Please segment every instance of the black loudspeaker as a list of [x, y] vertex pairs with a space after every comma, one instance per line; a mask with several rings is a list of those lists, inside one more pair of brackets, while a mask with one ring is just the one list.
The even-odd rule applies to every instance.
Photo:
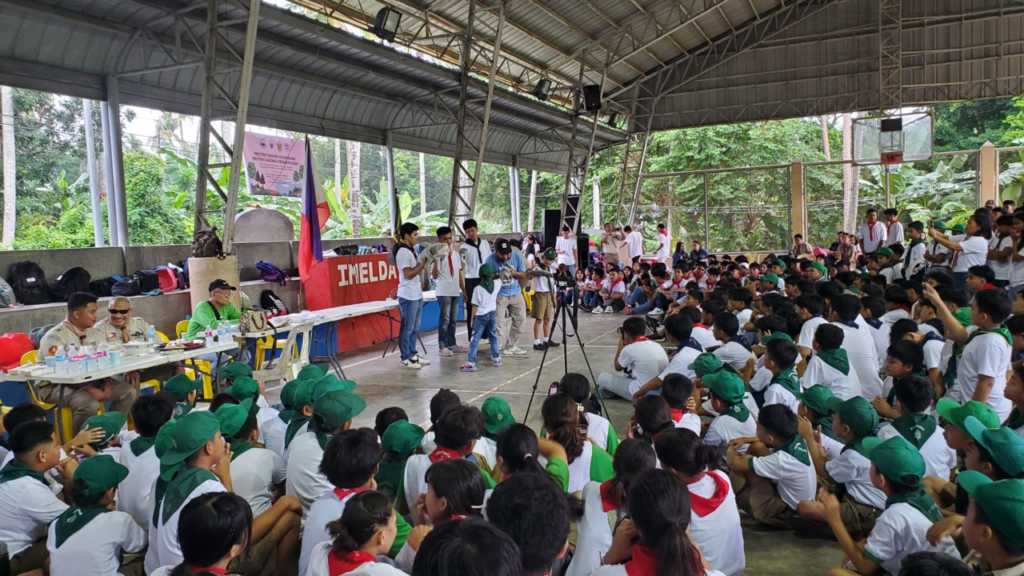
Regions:
[[560, 234], [561, 228], [561, 211], [548, 209], [544, 211], [543, 222], [544, 226], [543, 229], [544, 234], [543, 239], [543, 246], [546, 248], [554, 248], [556, 240]]
[[590, 237], [586, 234], [580, 234], [577, 238], [578, 242], [577, 247], [577, 252], [579, 263], [579, 267], [584, 269], [590, 266]]
[[[566, 200], [568, 204], [565, 219], [566, 223], [573, 232], [578, 234], [580, 231], [580, 220], [578, 216], [580, 206], [581, 196], [577, 195], [569, 195]], [[560, 228], [558, 232], [562, 232]]]
[[588, 85], [583, 87], [583, 98], [584, 110], [588, 112], [596, 112], [602, 108], [601, 87], [598, 85]]

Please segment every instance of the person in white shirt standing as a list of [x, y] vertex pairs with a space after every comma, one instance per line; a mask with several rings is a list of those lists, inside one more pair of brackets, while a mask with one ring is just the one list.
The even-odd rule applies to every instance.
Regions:
[[619, 341], [614, 363], [614, 368], [619, 371], [628, 369], [631, 377], [620, 376], [614, 373], [602, 372], [598, 377], [598, 386], [603, 392], [608, 391], [628, 400], [632, 399], [633, 394], [642, 386], [660, 375], [668, 365], [667, 353], [660, 344], [650, 341], [644, 336], [647, 328], [645, 319], [640, 317], [629, 317], [618, 330]]
[[[459, 309], [459, 298], [468, 303], [469, 299], [466, 295], [465, 271], [462, 260], [459, 256], [450, 251], [445, 257], [433, 263], [431, 273], [436, 282], [436, 294], [439, 306], [438, 345], [440, 357], [449, 357], [468, 350], [456, 344], [456, 328]], [[443, 226], [437, 229], [438, 242], [447, 244], [451, 248], [453, 235], [451, 228], [447, 226]]]
[[395, 245], [395, 262], [399, 272], [398, 298], [401, 322], [398, 340], [400, 351], [400, 363], [404, 369], [417, 370], [430, 362], [419, 357], [417, 350], [417, 335], [420, 326], [423, 304], [422, 288], [419, 275], [427, 265], [427, 260], [420, 261], [414, 248], [418, 241], [418, 226], [410, 222], [402, 223], [399, 232], [400, 242]]
[[[492, 253], [490, 243], [479, 236], [477, 222], [473, 219], [466, 219], [463, 224], [463, 228], [466, 238], [459, 250], [463, 263], [465, 283], [465, 296], [471, 296], [474, 290], [480, 283], [479, 268]], [[472, 317], [469, 313], [470, 302], [465, 302], [466, 312], [465, 316], [469, 335], [473, 333], [473, 326]]]
[[613, 229], [612, 223], [608, 222], [604, 224], [604, 230], [601, 239], [601, 247], [604, 259], [606, 264], [614, 264], [617, 268], [620, 264], [619, 257], [619, 247], [623, 240], [623, 235], [620, 229]]
[[988, 259], [987, 263], [994, 273], [992, 284], [1001, 289], [1006, 289], [1010, 284], [1012, 266], [1013, 240], [1011, 233], [1015, 221], [1013, 216], [1002, 216], [996, 221], [997, 231], [989, 242]]
[[910, 241], [906, 248], [902, 273], [903, 277], [908, 280], [912, 280], [914, 276], [923, 277], [927, 262], [925, 257], [927, 250], [927, 245], [924, 239], [924, 226], [922, 222], [918, 221], [913, 221], [908, 227], [908, 236]]
[[865, 223], [860, 226], [860, 248], [862, 253], [868, 255], [872, 254], [885, 244], [886, 238], [885, 226], [877, 220], [877, 211], [874, 209], [869, 209], [866, 214], [866, 218]]
[[577, 240], [572, 235], [568, 226], [563, 226], [560, 237], [556, 240], [555, 249], [558, 256], [558, 265], [566, 265], [570, 274], [575, 274], [576, 267], [578, 260]]
[[671, 251], [672, 253], [671, 242], [672, 238], [664, 223], [660, 223], [657, 225], [658, 235], [658, 245], [656, 253], [659, 262], [663, 262], [668, 266], [672, 266], [671, 257]]
[[895, 208], [888, 208], [883, 212], [886, 223], [886, 238], [882, 246], [889, 246], [895, 244], [902, 244], [904, 240], [904, 232], [902, 224], [898, 218], [898, 210]]
[[985, 264], [988, 253], [988, 242], [992, 235], [991, 217], [987, 209], [979, 209], [969, 218], [965, 231], [965, 236], [956, 241], [934, 227], [929, 230], [929, 234], [939, 243], [949, 249], [952, 253], [952, 265], [953, 286], [958, 289], [966, 289], [967, 272], [969, 268]]
[[626, 242], [628, 246], [630, 259], [633, 264], [639, 262], [644, 250], [643, 247], [643, 239], [641, 233], [638, 231], [633, 230], [631, 226], [627, 226], [622, 229], [626, 232]]

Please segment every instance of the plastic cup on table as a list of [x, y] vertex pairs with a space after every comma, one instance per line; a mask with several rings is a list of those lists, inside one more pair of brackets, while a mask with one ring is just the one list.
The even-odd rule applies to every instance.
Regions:
[[120, 364], [121, 356], [121, 350], [110, 350], [108, 353], [111, 367]]
[[49, 356], [45, 358], [45, 365], [49, 368], [55, 368], [55, 366], [56, 358], [53, 356]]

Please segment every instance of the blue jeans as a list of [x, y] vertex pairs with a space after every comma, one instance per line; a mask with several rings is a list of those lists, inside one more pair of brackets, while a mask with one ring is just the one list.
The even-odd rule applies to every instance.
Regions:
[[398, 298], [401, 318], [401, 324], [398, 341], [401, 357], [403, 361], [416, 357], [418, 354], [416, 346], [417, 340], [417, 334], [420, 326], [422, 313], [423, 303], [423, 299], [413, 300], [407, 300], [403, 298]]
[[478, 315], [474, 318], [472, 339], [471, 337], [468, 353], [468, 363], [475, 364], [478, 349], [481, 338], [486, 334], [489, 339], [492, 359], [500, 359], [500, 354], [496, 332], [496, 313], [493, 311], [483, 315]]
[[645, 293], [641, 287], [637, 286], [627, 297], [627, 302], [630, 306], [634, 306], [638, 304], [646, 303], [647, 299]]
[[568, 274], [573, 277], [575, 277], [576, 267], [575, 265], [570, 264], [568, 265], [567, 266]]
[[592, 308], [602, 305], [603, 299], [598, 291], [588, 291], [583, 294], [582, 300], [583, 304]]
[[967, 272], [954, 272], [952, 275], [953, 284], [954, 288], [959, 289], [966, 289], [966, 281], [968, 274]]
[[439, 311], [438, 344], [439, 349], [444, 349], [456, 346], [456, 327], [459, 308], [460, 296], [438, 296]]

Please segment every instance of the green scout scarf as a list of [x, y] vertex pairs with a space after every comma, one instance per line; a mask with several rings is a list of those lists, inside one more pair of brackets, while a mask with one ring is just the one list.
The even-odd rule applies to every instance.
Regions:
[[906, 248], [904, 259], [904, 266], [905, 270], [909, 270], [911, 255], [913, 248], [920, 244], [924, 244], [926, 242], [922, 239], [918, 238], [911, 241], [911, 243]]
[[483, 288], [488, 294], [493, 293], [494, 287], [493, 276], [495, 272], [494, 267], [488, 264], [483, 264], [479, 270], [479, 278], [480, 282], [479, 286]]
[[392, 498], [396, 498], [403, 493], [404, 479], [404, 475], [408, 458], [391, 461], [385, 458], [380, 461], [377, 474], [375, 476], [375, 480], [377, 484], [377, 490], [387, 495]]
[[[153, 516], [153, 525], [157, 526], [167, 522], [174, 513], [182, 506], [194, 490], [204, 482], [210, 480], [219, 481], [216, 475], [211, 471], [198, 467], [184, 466], [173, 479], [167, 482], [158, 479], [156, 487], [156, 503]], [[163, 503], [163, 515], [160, 514], [161, 502]]]
[[285, 436], [285, 447], [287, 448], [297, 433], [310, 419], [309, 417], [299, 414], [297, 411], [288, 423]]
[[801, 389], [798, 377], [793, 369], [789, 369], [779, 373], [773, 377], [770, 384], [778, 384], [780, 385], [794, 395], [801, 393]]
[[48, 484], [43, 473], [35, 470], [23, 464], [16, 459], [14, 459], [0, 470], [0, 484], [10, 481], [25, 477], [34, 478], [49, 488]]
[[722, 414], [724, 416], [728, 416], [734, 418], [740, 422], [746, 422], [750, 416], [749, 410], [743, 401], [737, 403], [727, 407]]
[[852, 450], [862, 455], [863, 456], [868, 457], [864, 450], [863, 443], [864, 439], [868, 436], [864, 437], [856, 438], [846, 443], [842, 449], [841, 448], [841, 453], [847, 450]]
[[842, 373], [844, 375], [848, 376], [850, 367], [846, 350], [841, 349], [819, 351], [816, 355], [826, 364]]
[[917, 491], [905, 494], [893, 494], [888, 497], [885, 504], [886, 509], [897, 503], [905, 503], [910, 505], [922, 513], [927, 519], [933, 523], [939, 521], [942, 517], [942, 513], [932, 497], [930, 496], [919, 486]]
[[173, 419], [178, 419], [192, 411], [193, 406], [190, 403], [186, 402], [178, 402], [174, 408]]
[[962, 357], [963, 352], [973, 339], [983, 334], [997, 334], [1003, 337], [1006, 341], [1008, 345], [1012, 346], [1012, 338], [1008, 330], [1005, 326], [1002, 325], [996, 328], [986, 329], [979, 329], [971, 333], [966, 344], [957, 351], [957, 357]]
[[232, 462], [240, 455], [253, 448], [253, 445], [247, 440], [233, 439], [229, 441], [229, 445], [232, 452]]
[[842, 442], [842, 440], [837, 437], [832, 427], [834, 415], [828, 415], [816, 420], [815, 424], [821, 427], [821, 433], [838, 442]]
[[326, 450], [327, 445], [333, 436], [333, 430], [324, 430], [317, 426], [315, 421], [310, 422], [309, 431], [313, 432], [316, 436], [319, 444], [322, 450]]
[[956, 309], [951, 313], [954, 317], [962, 326], [966, 327], [971, 325], [970, 307], [961, 307]]
[[937, 426], [935, 418], [923, 413], [906, 413], [901, 416], [892, 422], [892, 426], [899, 432], [902, 437], [919, 449], [920, 449], [936, 430]]
[[783, 446], [773, 449], [773, 451], [781, 451], [789, 454], [805, 465], [810, 465], [811, 463], [808, 449], [805, 441], [798, 435], [789, 443]]
[[278, 412], [278, 418], [287, 425], [292, 420], [297, 415], [297, 411], [291, 408], [287, 408]]
[[55, 521], [54, 526], [56, 541], [56, 547], [58, 548], [70, 537], [90, 523], [93, 519], [100, 515], [109, 511], [107, 507], [99, 504], [85, 506], [74, 506], [64, 511]]
[[129, 446], [134, 456], [139, 456], [154, 446], [157, 437], [142, 437], [140, 436], [130, 442]]
[[1004, 426], [1015, 430], [1024, 426], [1024, 412], [1019, 411], [1015, 406], [1012, 410]]

